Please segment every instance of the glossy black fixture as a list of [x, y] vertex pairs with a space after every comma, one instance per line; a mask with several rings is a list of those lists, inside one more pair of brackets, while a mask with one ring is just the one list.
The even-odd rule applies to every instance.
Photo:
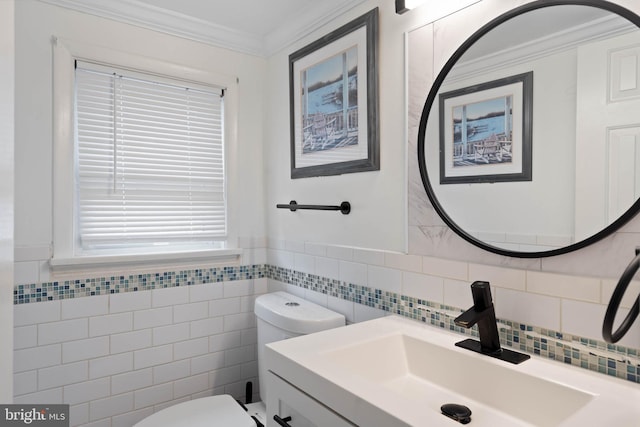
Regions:
[[442, 414], [462, 424], [468, 424], [471, 420], [471, 416], [472, 412], [467, 406], [459, 404], [452, 403], [448, 403], [441, 406], [441, 410]]
[[405, 0], [395, 0], [395, 6], [397, 15], [398, 14], [403, 14], [410, 10], [405, 5]]
[[528, 355], [501, 348], [494, 308], [490, 288], [489, 282], [483, 281], [476, 281], [471, 284], [471, 288], [474, 306], [453, 320], [455, 324], [468, 329], [477, 324], [480, 340], [467, 339], [454, 344], [457, 346], [516, 364], [520, 363], [530, 358]]
[[424, 0], [395, 0], [395, 9], [397, 14], [403, 14], [419, 6], [426, 1]]
[[292, 427], [289, 423], [292, 419], [292, 417], [290, 416], [283, 418], [276, 414], [273, 418], [276, 423], [281, 426], [286, 427]]
[[620, 278], [609, 302], [604, 318], [602, 332], [604, 340], [608, 343], [615, 343], [621, 339], [628, 331], [640, 313], [640, 294], [636, 299], [631, 309], [616, 331], [613, 333], [613, 324], [621, 302], [627, 288], [640, 266], [640, 247], [635, 250], [636, 256], [627, 267]]
[[316, 210], [324, 210], [339, 211], [345, 215], [349, 214], [351, 210], [351, 204], [347, 201], [343, 201], [339, 206], [323, 205], [302, 205], [298, 204], [294, 199], [287, 204], [277, 204], [276, 207], [288, 209], [293, 212], [299, 209]]

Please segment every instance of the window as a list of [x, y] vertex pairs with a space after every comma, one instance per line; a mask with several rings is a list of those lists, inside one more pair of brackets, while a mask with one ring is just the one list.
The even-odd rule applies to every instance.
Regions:
[[233, 245], [236, 235], [228, 220], [226, 185], [225, 146], [235, 146], [237, 119], [237, 96], [234, 77], [202, 69], [72, 41], [54, 38], [53, 131], [54, 145], [53, 190], [53, 254], [50, 262], [53, 267], [91, 264], [190, 259], [205, 257], [236, 257], [242, 252]]
[[204, 244], [223, 239], [226, 235], [223, 135], [223, 90], [126, 71], [78, 61], [76, 65], [76, 126], [75, 130], [76, 152], [76, 236], [78, 247], [82, 252], [111, 249], [157, 248], [162, 246]]

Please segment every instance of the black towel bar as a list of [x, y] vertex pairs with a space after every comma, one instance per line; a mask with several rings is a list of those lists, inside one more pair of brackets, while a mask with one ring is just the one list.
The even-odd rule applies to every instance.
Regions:
[[277, 204], [276, 207], [279, 208], [289, 209], [290, 211], [294, 212], [299, 209], [318, 210], [324, 210], [339, 211], [345, 215], [349, 214], [351, 210], [351, 204], [347, 201], [343, 201], [339, 206], [325, 205], [302, 205], [298, 204], [294, 199], [287, 204]]
[[620, 340], [628, 331], [640, 313], [640, 294], [636, 299], [631, 309], [628, 313], [615, 332], [613, 332], [613, 327], [614, 321], [625, 292], [636, 273], [640, 267], [640, 246], [635, 251], [636, 256], [627, 267], [620, 278], [615, 288], [611, 297], [604, 317], [602, 331], [603, 337], [606, 342], [613, 344]]

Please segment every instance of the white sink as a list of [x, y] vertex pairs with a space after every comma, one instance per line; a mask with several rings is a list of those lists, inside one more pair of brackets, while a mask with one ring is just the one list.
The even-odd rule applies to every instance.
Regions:
[[[585, 405], [593, 398], [593, 394], [551, 381], [525, 374], [517, 370], [505, 369], [499, 364], [493, 363], [489, 357], [467, 357], [471, 354], [457, 351], [455, 347], [447, 348], [403, 334], [394, 334], [389, 336], [356, 344], [325, 353], [328, 362], [335, 364], [335, 368], [369, 379], [376, 384], [415, 402], [419, 405], [428, 405], [432, 408], [438, 408], [444, 403], [459, 403], [469, 407], [478, 416], [480, 412], [493, 412], [491, 418], [512, 422], [516, 419], [533, 425], [556, 426]], [[531, 401], [545, 411], [531, 410]]]
[[620, 427], [640, 425], [640, 388], [636, 384], [536, 357], [516, 365], [456, 347], [455, 343], [465, 337], [417, 322], [393, 316], [269, 344], [266, 362], [269, 369], [357, 425], [364, 426], [450, 426], [461, 425], [441, 415], [440, 406], [446, 403], [462, 404], [472, 410], [471, 426], [547, 426], [613, 425]]

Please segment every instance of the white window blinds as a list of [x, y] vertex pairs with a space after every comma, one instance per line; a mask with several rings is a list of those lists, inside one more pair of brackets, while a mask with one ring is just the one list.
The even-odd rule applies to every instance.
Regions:
[[78, 61], [76, 68], [76, 241], [82, 251], [105, 248], [160, 246], [222, 240], [226, 233], [225, 175], [223, 134], [223, 90], [159, 77], [118, 70]]

